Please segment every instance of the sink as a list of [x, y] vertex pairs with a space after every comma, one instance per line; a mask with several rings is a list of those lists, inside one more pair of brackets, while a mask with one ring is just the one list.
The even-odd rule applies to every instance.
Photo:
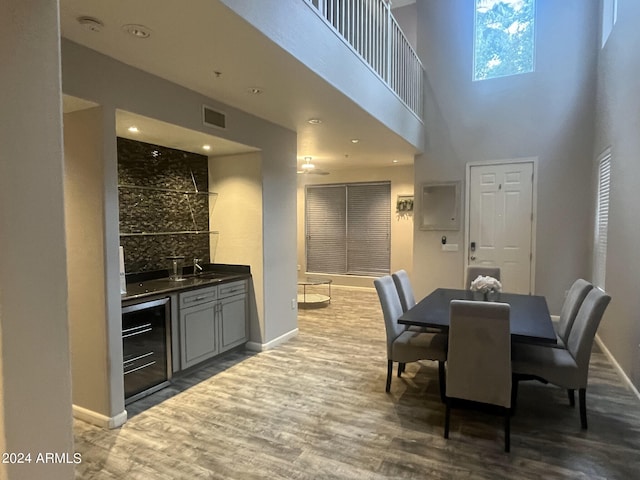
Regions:
[[194, 278], [202, 278], [211, 279], [227, 277], [229, 275], [227, 274], [220, 273], [214, 272], [204, 272], [197, 275], [194, 275]]

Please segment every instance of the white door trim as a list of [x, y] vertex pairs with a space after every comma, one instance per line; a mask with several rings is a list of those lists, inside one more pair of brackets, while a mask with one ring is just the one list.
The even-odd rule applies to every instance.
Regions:
[[533, 202], [532, 208], [533, 216], [531, 234], [531, 249], [532, 257], [531, 262], [530, 277], [531, 293], [535, 293], [535, 276], [536, 254], [536, 236], [537, 214], [537, 195], [538, 163], [538, 157], [523, 157], [521, 158], [469, 162], [466, 164], [465, 187], [465, 206], [464, 229], [464, 266], [462, 278], [462, 283], [464, 283], [469, 260], [470, 226], [470, 183], [471, 167], [479, 166], [502, 165], [524, 163], [532, 163], [533, 169], [532, 202]]

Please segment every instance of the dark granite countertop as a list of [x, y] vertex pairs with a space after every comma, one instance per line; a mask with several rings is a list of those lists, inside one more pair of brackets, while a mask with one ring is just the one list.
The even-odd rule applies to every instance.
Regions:
[[210, 264], [203, 266], [204, 271], [196, 276], [188, 272], [181, 281], [173, 281], [168, 278], [168, 271], [164, 270], [139, 273], [127, 275], [127, 293], [121, 295], [121, 301], [126, 301], [144, 298], [161, 294], [172, 293], [210, 286], [242, 279], [251, 278], [250, 267], [241, 265], [232, 265]]

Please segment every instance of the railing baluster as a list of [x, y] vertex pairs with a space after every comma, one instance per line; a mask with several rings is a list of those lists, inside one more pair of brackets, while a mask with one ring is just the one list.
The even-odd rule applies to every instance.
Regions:
[[418, 57], [394, 18], [387, 0], [303, 0], [310, 7], [315, 9], [319, 14], [365, 61], [371, 68], [419, 118], [423, 118], [423, 94], [424, 70]]

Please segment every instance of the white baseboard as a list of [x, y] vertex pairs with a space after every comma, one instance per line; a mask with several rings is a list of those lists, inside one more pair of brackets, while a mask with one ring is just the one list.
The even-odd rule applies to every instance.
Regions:
[[264, 344], [256, 342], [246, 342], [245, 348], [248, 350], [260, 352], [274, 348], [284, 343], [298, 335], [298, 328], [296, 328]]
[[111, 417], [92, 411], [74, 404], [73, 407], [73, 416], [75, 418], [100, 427], [110, 429], [114, 429], [123, 425], [127, 419], [127, 412], [125, 410], [115, 416]]
[[633, 392], [636, 397], [640, 400], [640, 393], [638, 390], [618, 363], [615, 358], [611, 353], [597, 334], [596, 334], [595, 338], [596, 342], [606, 356], [612, 364], [619, 375], [627, 387]]

